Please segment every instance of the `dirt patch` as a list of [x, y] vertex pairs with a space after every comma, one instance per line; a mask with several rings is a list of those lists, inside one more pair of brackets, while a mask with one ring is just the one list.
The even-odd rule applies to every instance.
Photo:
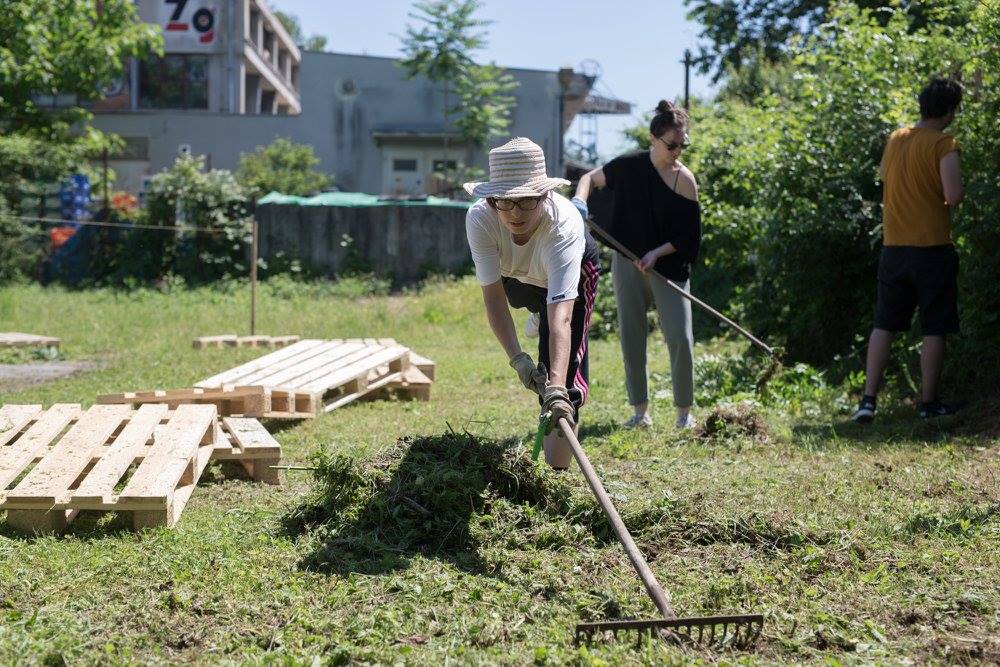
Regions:
[[96, 370], [101, 366], [97, 362], [89, 361], [53, 361], [47, 362], [20, 364], [0, 364], [0, 390], [14, 391], [64, 378], [79, 373]]
[[967, 435], [981, 436], [988, 439], [995, 439], [1000, 438], [1000, 396], [992, 396], [965, 408], [958, 414], [961, 421], [958, 432]]
[[759, 443], [768, 443], [771, 439], [771, 433], [769, 428], [752, 403], [742, 402], [737, 404], [723, 404], [716, 406], [710, 414], [706, 417], [704, 422], [697, 432], [698, 437], [712, 440], [739, 437], [748, 437]]

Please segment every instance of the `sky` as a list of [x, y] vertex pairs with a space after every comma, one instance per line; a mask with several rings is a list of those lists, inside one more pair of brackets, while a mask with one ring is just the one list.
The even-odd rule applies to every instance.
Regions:
[[[663, 98], [681, 100], [684, 82], [683, 52], [696, 45], [699, 25], [686, 19], [683, 0], [492, 0], [485, 0], [478, 16], [495, 22], [489, 27], [488, 46], [475, 58], [480, 62], [494, 61], [500, 66], [552, 70], [571, 65], [578, 71], [582, 62], [591, 58], [600, 64], [602, 75], [594, 90], [635, 104], [633, 116], [600, 116], [598, 120], [598, 153], [606, 160], [628, 148], [620, 130], [635, 124]], [[327, 51], [392, 57], [400, 55], [401, 37], [405, 32], [413, 2], [406, 0], [269, 0], [269, 6], [298, 16], [305, 35], [320, 34], [328, 37]], [[704, 97], [713, 94], [709, 78], [691, 73], [691, 95]], [[565, 137], [578, 140], [579, 123], [575, 123]]]

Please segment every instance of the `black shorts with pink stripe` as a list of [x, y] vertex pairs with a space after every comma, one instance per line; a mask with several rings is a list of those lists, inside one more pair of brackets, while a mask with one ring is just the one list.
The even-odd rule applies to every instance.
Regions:
[[[586, 402], [589, 391], [588, 333], [595, 300], [598, 280], [600, 272], [597, 250], [588, 233], [588, 243], [581, 266], [581, 275], [571, 321], [570, 356], [565, 384], [571, 401], [577, 410]], [[526, 308], [532, 312], [540, 314], [538, 358], [547, 368], [550, 364], [549, 349], [549, 328], [546, 309], [547, 293], [544, 288], [526, 284], [513, 278], [503, 277], [502, 282], [508, 301], [513, 308]]]

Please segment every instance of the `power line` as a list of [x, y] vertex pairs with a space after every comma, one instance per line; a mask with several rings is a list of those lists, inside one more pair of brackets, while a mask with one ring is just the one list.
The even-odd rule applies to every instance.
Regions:
[[[114, 228], [177, 231], [213, 233], [222, 233], [232, 231], [238, 228], [228, 227], [204, 227], [151, 225], [94, 221], [82, 221], [78, 222], [61, 219], [45, 218], [22, 216], [8, 216], [14, 219], [22, 221], [58, 225], [81, 225]], [[250, 231], [250, 225], [245, 225], [245, 231]]]

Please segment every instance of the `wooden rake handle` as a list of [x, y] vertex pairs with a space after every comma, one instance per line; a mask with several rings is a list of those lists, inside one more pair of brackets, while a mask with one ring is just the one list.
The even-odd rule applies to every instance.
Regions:
[[618, 539], [623, 546], [635, 570], [643, 582], [649, 595], [664, 618], [670, 620], [677, 617], [669, 602], [665, 593], [634, 541], [596, 473], [570, 425], [565, 418], [559, 418], [558, 425], [564, 436], [569, 442], [573, 453], [590, 487], [609, 520]]
[[[748, 339], [751, 343], [770, 356], [775, 357], [775, 350], [760, 340], [747, 330], [726, 316], [683, 289], [678, 285], [658, 272], [655, 268], [649, 270], [672, 289], [686, 299], [734, 329]], [[591, 230], [605, 242], [621, 254], [634, 262], [639, 261], [638, 257], [590, 219], [586, 219], [586, 223]]]

